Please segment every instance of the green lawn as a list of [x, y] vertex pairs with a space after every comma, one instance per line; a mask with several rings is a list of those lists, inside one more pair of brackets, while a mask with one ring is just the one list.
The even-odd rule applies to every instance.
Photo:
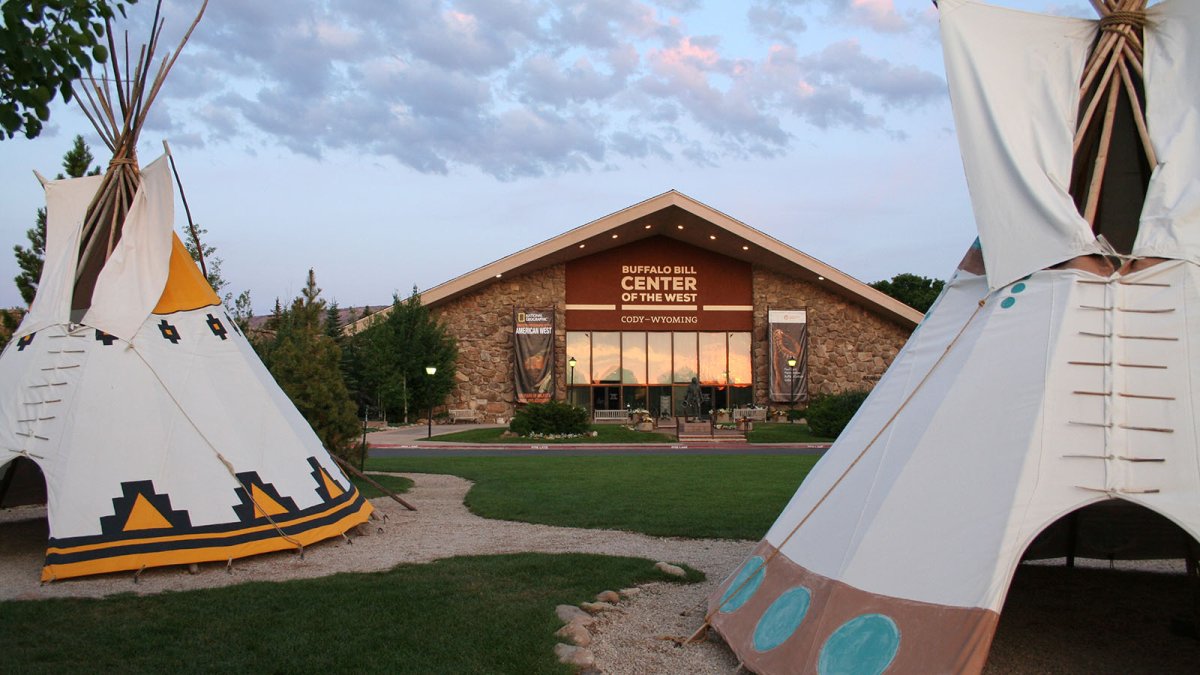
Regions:
[[[413, 482], [406, 478], [395, 476], [371, 476], [371, 478], [396, 494], [402, 494], [412, 488]], [[368, 499], [372, 499], [376, 497], [385, 496], [385, 493], [372, 485], [355, 476], [347, 474], [349, 478], [363, 496]]]
[[473, 512], [484, 517], [554, 525], [628, 530], [658, 536], [761, 539], [818, 458], [814, 456], [750, 455], [685, 455], [566, 457], [396, 458], [369, 459], [368, 470], [455, 474], [476, 482], [465, 500]]
[[[401, 565], [386, 573], [352, 574], [277, 583], [251, 583], [223, 588], [142, 596], [121, 595], [103, 599], [64, 599], [0, 602], [0, 646], [5, 672], [37, 673], [90, 672], [154, 673], [211, 672], [327, 673], [332, 672], [447, 673], [570, 673], [553, 657], [554, 633], [561, 625], [554, 615], [554, 606], [592, 600], [597, 592], [655, 580], [669, 580], [645, 559], [578, 554], [521, 554], [455, 558], [422, 565]], [[688, 580], [703, 578], [693, 570]]]
[[669, 443], [675, 440], [671, 435], [653, 432], [639, 432], [618, 424], [602, 424], [591, 427], [598, 435], [594, 437], [584, 436], [575, 438], [553, 439], [519, 437], [501, 438], [506, 429], [498, 428], [473, 429], [436, 435], [432, 437], [432, 441], [471, 443], [557, 444], [566, 443], [574, 444], [581, 443]]
[[763, 423], [755, 422], [753, 431], [747, 434], [747, 440], [751, 443], [831, 443], [835, 440], [814, 435], [806, 424], [794, 423]]

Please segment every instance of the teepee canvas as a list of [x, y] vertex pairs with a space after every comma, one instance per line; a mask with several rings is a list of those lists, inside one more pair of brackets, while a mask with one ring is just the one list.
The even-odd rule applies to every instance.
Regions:
[[1200, 4], [1191, 0], [1094, 2], [1104, 15], [1100, 21], [1034, 15], [963, 0], [940, 0], [941, 30], [951, 98], [980, 237], [932, 309], [843, 434], [812, 471], [755, 551], [710, 597], [708, 618], [748, 668], [765, 673], [882, 673], [978, 672], [983, 667], [1014, 570], [1023, 559], [1092, 557], [1104, 559], [1184, 558], [1193, 565], [1200, 552], [1200, 429], [1200, 109]]
[[118, 83], [115, 101], [92, 80], [98, 131], [115, 155], [106, 175], [46, 182], [47, 224], [44, 267], [34, 304], [0, 357], [0, 488], [6, 487], [22, 462], [36, 464], [45, 480], [50, 535], [42, 580], [165, 565], [229, 560], [263, 552], [292, 549], [342, 533], [369, 518], [371, 507], [351, 484], [254, 353], [175, 234], [171, 170], [166, 155], [139, 170], [135, 152], [138, 131], [170, 65], [166, 60], [152, 83], [147, 77], [160, 24], [131, 78], [106, 78]]

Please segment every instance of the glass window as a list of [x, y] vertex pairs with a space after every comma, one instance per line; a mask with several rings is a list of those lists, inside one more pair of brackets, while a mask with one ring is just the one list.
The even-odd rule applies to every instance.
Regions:
[[674, 362], [674, 381], [678, 383], [689, 383], [693, 377], [698, 377], [697, 350], [697, 332], [678, 332], [673, 334], [674, 340], [674, 348], [673, 352]]
[[[566, 373], [568, 386], [577, 385], [588, 385], [591, 381], [591, 338], [590, 333], [568, 331], [566, 337], [566, 351], [568, 363]], [[572, 382], [572, 374], [569, 362], [572, 357], [577, 361], [574, 371], [574, 379]]]
[[631, 410], [648, 410], [647, 391], [646, 387], [642, 386], [627, 386], [623, 388], [623, 402], [626, 409]]
[[646, 384], [647, 359], [646, 342], [646, 332], [627, 332], [622, 334], [622, 382], [628, 384]]
[[670, 384], [672, 380], [672, 334], [668, 332], [650, 332], [647, 337], [648, 381], [653, 384]]
[[726, 349], [726, 334], [722, 333], [700, 333], [699, 337], [700, 381], [707, 384], [725, 384], [727, 378]]
[[729, 382], [733, 384], [742, 384], [747, 385], [752, 383], [751, 336], [750, 332], [730, 332], [728, 336], [728, 348]]
[[730, 388], [729, 396], [730, 400], [730, 407], [749, 407], [753, 402], [753, 394], [752, 387], [748, 386], [738, 386]]
[[592, 332], [592, 383], [599, 383], [620, 382], [620, 333], [614, 332]]

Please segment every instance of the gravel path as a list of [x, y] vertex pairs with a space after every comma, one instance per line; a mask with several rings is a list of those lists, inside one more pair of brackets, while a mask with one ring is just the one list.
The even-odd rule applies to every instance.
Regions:
[[[147, 570], [135, 585], [131, 573], [68, 580], [41, 586], [39, 576], [47, 535], [44, 507], [0, 510], [0, 600], [82, 596], [94, 597], [127, 592], [143, 594], [224, 586], [246, 582], [318, 577], [345, 571], [382, 571], [401, 563], [421, 563], [454, 556], [526, 552], [581, 552], [631, 556], [686, 564], [705, 573], [709, 579], [699, 584], [649, 584], [636, 596], [620, 603], [618, 610], [600, 615], [592, 628], [597, 669], [610, 674], [679, 673], [734, 673], [738, 660], [718, 639], [677, 648], [669, 639], [690, 636], [703, 622], [704, 601], [718, 583], [746, 557], [756, 542], [652, 537], [619, 531], [570, 528], [483, 519], [470, 513], [462, 503], [471, 482], [454, 476], [402, 474], [416, 482], [405, 498], [421, 510], [411, 513], [386, 497], [372, 501], [383, 521], [372, 523], [365, 536], [355, 536], [353, 546], [340, 539], [309, 547], [303, 560], [293, 553], [277, 553], [236, 561], [228, 574], [222, 564], [204, 564], [196, 575], [178, 567]], [[985, 673], [1167, 673], [1200, 671], [1200, 641], [1170, 634], [1170, 619], [1200, 600], [1200, 592], [1180, 573], [1179, 565], [1154, 565], [1156, 572], [1130, 571], [1112, 584], [1112, 572], [1023, 565], [1010, 593]]]
[[303, 560], [293, 553], [269, 554], [235, 561], [230, 574], [219, 564], [204, 564], [197, 575], [180, 568], [147, 569], [135, 585], [132, 573], [79, 578], [41, 585], [39, 577], [47, 534], [44, 508], [11, 509], [0, 514], [0, 599], [38, 599], [58, 597], [95, 597], [126, 592], [144, 594], [225, 586], [246, 582], [318, 577], [345, 571], [382, 571], [401, 563], [421, 563], [454, 556], [530, 552], [558, 553], [579, 552], [629, 556], [686, 564], [705, 573], [709, 580], [696, 584], [648, 584], [637, 597], [621, 603], [619, 610], [599, 618], [591, 647], [599, 669], [606, 673], [731, 673], [738, 663], [725, 646], [711, 641], [681, 649], [662, 637], [688, 636], [703, 623], [703, 601], [724, 576], [744, 559], [756, 542], [653, 537], [620, 531], [571, 528], [484, 519], [470, 513], [462, 502], [472, 483], [454, 475], [402, 474], [416, 482], [405, 498], [420, 510], [412, 513], [386, 497], [371, 501], [384, 521], [373, 523], [366, 536], [354, 536], [352, 546], [339, 539], [309, 547]]

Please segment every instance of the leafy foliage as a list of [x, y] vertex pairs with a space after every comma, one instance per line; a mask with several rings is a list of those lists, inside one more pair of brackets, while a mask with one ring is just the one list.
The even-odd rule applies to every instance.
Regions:
[[868, 285], [922, 312], [927, 312], [942, 290], [945, 284], [943, 280], [929, 278], [909, 273], [901, 273], [888, 280], [877, 281]]
[[114, 9], [124, 15], [126, 4], [135, 4], [138, 0], [4, 0], [2, 7], [3, 22], [0, 26], [0, 98], [0, 126], [6, 139], [20, 132], [29, 138], [37, 138], [50, 115], [49, 106], [58, 92], [68, 103], [73, 96], [72, 85], [94, 63], [105, 63], [110, 56], [103, 40], [106, 34], [104, 19], [114, 18]]
[[[26, 236], [29, 241], [29, 247], [14, 246], [14, 252], [20, 272], [14, 279], [20, 293], [27, 305], [32, 304], [42, 272], [45, 252], [46, 226], [46, 212], [43, 207], [37, 210], [35, 226], [26, 232]], [[76, 178], [86, 175], [99, 175], [100, 166], [88, 170], [94, 158], [82, 136], [77, 134], [70, 149], [64, 156], [62, 165], [66, 175], [59, 173], [57, 178], [62, 179], [68, 176]]]
[[309, 270], [306, 286], [286, 310], [277, 300], [274, 314], [268, 322], [269, 335], [255, 343], [256, 350], [280, 386], [312, 427], [327, 449], [358, 465], [361, 448], [357, 442], [359, 430], [354, 407], [340, 369], [341, 349], [324, 331], [325, 302], [319, 298], [321, 289], [316, 286], [314, 271]]
[[815, 398], [809, 405], [806, 412], [809, 427], [813, 433], [820, 437], [829, 438], [835, 438], [842, 432], [869, 394], [867, 391], [853, 391], [840, 394], [822, 395]]
[[[367, 406], [391, 419], [407, 419], [408, 411], [426, 411], [442, 402], [454, 387], [458, 352], [455, 340], [421, 302], [415, 287], [409, 299], [401, 301], [397, 295], [389, 313], [349, 339], [347, 368], [360, 405]], [[436, 367], [436, 373], [431, 377], [425, 372], [428, 366]]]
[[527, 436], [533, 433], [546, 434], [581, 434], [587, 432], [590, 427], [589, 415], [586, 409], [563, 402], [550, 401], [545, 403], [530, 404], [518, 408], [509, 426], [510, 430], [521, 436]]

